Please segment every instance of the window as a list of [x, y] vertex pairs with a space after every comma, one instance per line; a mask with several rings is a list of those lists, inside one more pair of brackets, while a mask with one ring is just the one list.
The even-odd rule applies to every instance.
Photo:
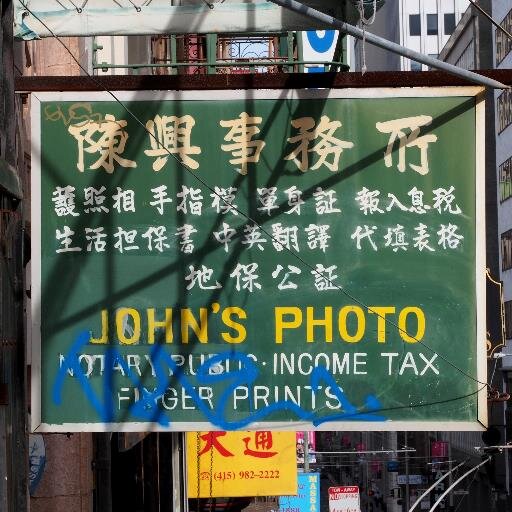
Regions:
[[450, 35], [454, 32], [455, 28], [455, 14], [453, 13], [445, 13], [444, 16], [444, 34], [446, 35]]
[[512, 299], [511, 301], [507, 301], [504, 303], [505, 309], [505, 338], [508, 339], [512, 339]]
[[512, 230], [509, 230], [501, 235], [501, 241], [502, 271], [508, 270], [512, 268]]
[[437, 35], [438, 33], [438, 18], [437, 14], [427, 14], [427, 35]]
[[499, 178], [500, 202], [502, 202], [511, 197], [512, 197], [512, 156], [500, 165], [498, 170]]
[[421, 24], [420, 15], [418, 14], [412, 14], [410, 15], [409, 16], [409, 31], [411, 36], [420, 36], [421, 34]]
[[498, 133], [500, 133], [508, 127], [512, 122], [512, 91], [509, 89], [507, 89], [498, 97], [497, 102], [498, 128]]
[[422, 64], [418, 62], [414, 61], [411, 60], [411, 71], [422, 71]]
[[[496, 29], [495, 33], [496, 43], [496, 52], [495, 56], [496, 60], [496, 65], [499, 65], [512, 49], [512, 42], [504, 32], [500, 29]], [[512, 10], [510, 10], [500, 24], [504, 29], [510, 32], [512, 29]]]

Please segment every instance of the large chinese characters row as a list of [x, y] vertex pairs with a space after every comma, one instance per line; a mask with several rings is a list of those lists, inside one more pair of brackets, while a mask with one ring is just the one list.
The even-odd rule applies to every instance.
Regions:
[[[286, 139], [289, 146], [283, 158], [287, 161], [293, 161], [301, 172], [318, 169], [323, 166], [333, 172], [340, 171], [339, 161], [343, 151], [353, 149], [357, 143], [339, 138], [335, 133], [343, 124], [338, 120], [323, 114], [318, 121], [311, 117], [301, 117], [289, 121], [294, 134]], [[77, 167], [81, 173], [86, 169], [103, 169], [108, 173], [113, 173], [116, 166], [127, 168], [137, 168], [137, 162], [124, 156], [129, 137], [126, 120], [118, 119], [112, 114], [106, 114], [103, 120], [97, 121], [90, 120], [69, 126], [68, 131], [77, 141], [78, 150]], [[202, 148], [193, 142], [193, 131], [196, 121], [191, 115], [157, 115], [146, 121], [147, 144], [144, 154], [153, 160], [152, 166], [154, 171], [160, 171], [172, 156], [194, 171], [200, 168], [198, 157], [202, 152]], [[409, 163], [409, 168], [421, 175], [429, 174], [428, 151], [429, 144], [437, 141], [437, 135], [429, 133], [420, 136], [420, 129], [432, 123], [432, 116], [419, 115], [410, 117], [387, 120], [375, 123], [375, 129], [388, 137], [384, 157], [385, 167], [393, 167], [393, 147], [398, 146], [397, 170], [404, 172], [407, 168], [406, 149], [414, 148], [420, 152], [415, 157], [416, 163]], [[226, 131], [219, 149], [231, 155], [229, 161], [241, 175], [247, 175], [249, 163], [258, 163], [266, 145], [266, 141], [257, 137], [264, 118], [241, 112], [237, 118], [219, 121], [219, 126]], [[87, 167], [86, 155], [95, 155]]]

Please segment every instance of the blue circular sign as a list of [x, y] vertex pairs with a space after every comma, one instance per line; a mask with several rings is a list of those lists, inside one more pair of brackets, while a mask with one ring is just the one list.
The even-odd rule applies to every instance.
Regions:
[[[312, 48], [317, 52], [322, 53], [328, 51], [332, 45], [334, 40], [335, 34], [335, 30], [326, 30], [324, 31], [307, 31], [307, 38]], [[323, 32], [323, 36], [319, 36], [319, 32]]]

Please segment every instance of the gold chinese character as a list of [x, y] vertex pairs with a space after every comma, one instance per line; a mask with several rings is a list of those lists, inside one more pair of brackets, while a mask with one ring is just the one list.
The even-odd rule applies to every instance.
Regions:
[[[429, 172], [427, 151], [429, 143], [437, 141], [437, 136], [433, 134], [419, 136], [420, 127], [428, 125], [432, 122], [432, 117], [425, 115], [411, 117], [391, 120], [384, 122], [376, 122], [376, 129], [382, 133], [389, 133], [390, 136], [386, 150], [384, 154], [384, 160], [386, 167], [392, 167], [392, 152], [394, 144], [397, 138], [399, 140], [397, 169], [401, 172], [404, 172], [406, 168], [405, 153], [406, 148], [418, 147], [420, 150], [420, 165], [409, 163], [409, 167], [423, 176]], [[404, 133], [404, 129], [410, 130], [409, 136]]]
[[221, 145], [221, 149], [227, 152], [231, 152], [233, 157], [229, 162], [235, 165], [240, 165], [240, 168], [235, 170], [243, 175], [247, 175], [247, 164], [250, 162], [258, 163], [260, 154], [266, 142], [259, 140], [252, 140], [253, 137], [260, 132], [259, 128], [255, 125], [261, 123], [262, 117], [250, 117], [246, 112], [242, 112], [237, 119], [229, 120], [221, 120], [219, 125], [230, 129], [224, 138], [225, 141], [233, 143]]
[[92, 154], [96, 153], [100, 153], [100, 157], [88, 168], [95, 169], [102, 167], [109, 173], [113, 173], [114, 169], [114, 161], [123, 167], [137, 167], [136, 162], [120, 157], [123, 152], [128, 138], [128, 134], [124, 129], [128, 123], [124, 120], [116, 120], [114, 115], [106, 114], [104, 120], [98, 122], [89, 120], [84, 123], [69, 126], [68, 130], [70, 134], [74, 136], [78, 142], [78, 156], [77, 167], [81, 173], [84, 171], [84, 152]]
[[[302, 172], [306, 172], [309, 168], [309, 153], [315, 153], [320, 157], [317, 161], [310, 169], [315, 170], [324, 164], [330, 171], [335, 172], [339, 170], [339, 159], [343, 150], [352, 148], [355, 144], [337, 138], [333, 135], [336, 129], [342, 126], [341, 122], [337, 121], [331, 121], [328, 116], [323, 115], [316, 127], [314, 119], [310, 117], [299, 118], [291, 121], [292, 126], [300, 131], [298, 134], [287, 139], [291, 144], [298, 143], [297, 147], [288, 155], [284, 158], [287, 160], [293, 160]], [[313, 148], [309, 148], [310, 143], [319, 137], [321, 139]], [[327, 161], [327, 157], [332, 154], [332, 162]]]
[[146, 126], [151, 135], [150, 136], [151, 149], [145, 150], [145, 154], [151, 157], [158, 157], [153, 163], [153, 170], [158, 171], [162, 169], [171, 154], [178, 154], [182, 162], [191, 169], [196, 169], [200, 166], [197, 162], [188, 155], [196, 155], [201, 153], [201, 148], [197, 146], [191, 146], [191, 134], [192, 128], [195, 124], [194, 117], [187, 115], [181, 117], [173, 116], [163, 116], [155, 115], [154, 120], [147, 121]]

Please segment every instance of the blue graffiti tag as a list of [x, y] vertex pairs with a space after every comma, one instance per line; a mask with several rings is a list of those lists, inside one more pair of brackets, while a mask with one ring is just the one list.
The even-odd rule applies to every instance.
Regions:
[[[119, 351], [114, 346], [105, 350], [106, 368], [120, 367], [123, 374], [140, 393], [140, 398], [130, 406], [129, 412], [134, 418], [157, 423], [164, 427], [171, 424], [166, 412], [158, 407], [157, 400], [166, 393], [170, 373], [187, 393], [198, 409], [210, 423], [223, 430], [236, 430], [245, 427], [251, 423], [261, 421], [276, 411], [290, 411], [300, 420], [308, 421], [317, 426], [328, 421], [385, 421], [387, 417], [376, 414], [382, 406], [379, 400], [373, 395], [368, 395], [362, 407], [358, 408], [351, 403], [332, 375], [322, 366], [315, 367], [310, 377], [311, 390], [316, 394], [323, 386], [329, 387], [335, 398], [339, 401], [342, 411], [322, 417], [317, 411], [307, 411], [291, 400], [281, 400], [255, 411], [251, 397], [249, 401], [250, 413], [244, 418], [233, 421], [227, 420], [225, 412], [229, 411], [228, 401], [239, 386], [246, 386], [251, 390], [259, 375], [259, 370], [252, 358], [242, 353], [229, 351], [214, 355], [201, 364], [196, 373], [197, 384], [224, 385], [214, 411], [206, 405], [188, 376], [164, 349], [164, 345], [154, 345], [150, 353], [156, 386], [153, 391], [148, 391], [143, 385], [142, 379], [127, 365]], [[80, 366], [79, 352], [89, 343], [90, 335], [86, 330], [79, 335], [62, 361], [53, 385], [52, 398], [55, 405], [62, 405], [63, 390], [68, 372], [75, 376], [85, 396], [97, 413], [102, 422], [108, 423], [114, 421], [115, 417], [112, 387], [113, 370], [103, 378], [102, 394], [100, 398]], [[215, 371], [219, 364], [229, 362], [238, 363], [238, 370], [221, 373]]]

